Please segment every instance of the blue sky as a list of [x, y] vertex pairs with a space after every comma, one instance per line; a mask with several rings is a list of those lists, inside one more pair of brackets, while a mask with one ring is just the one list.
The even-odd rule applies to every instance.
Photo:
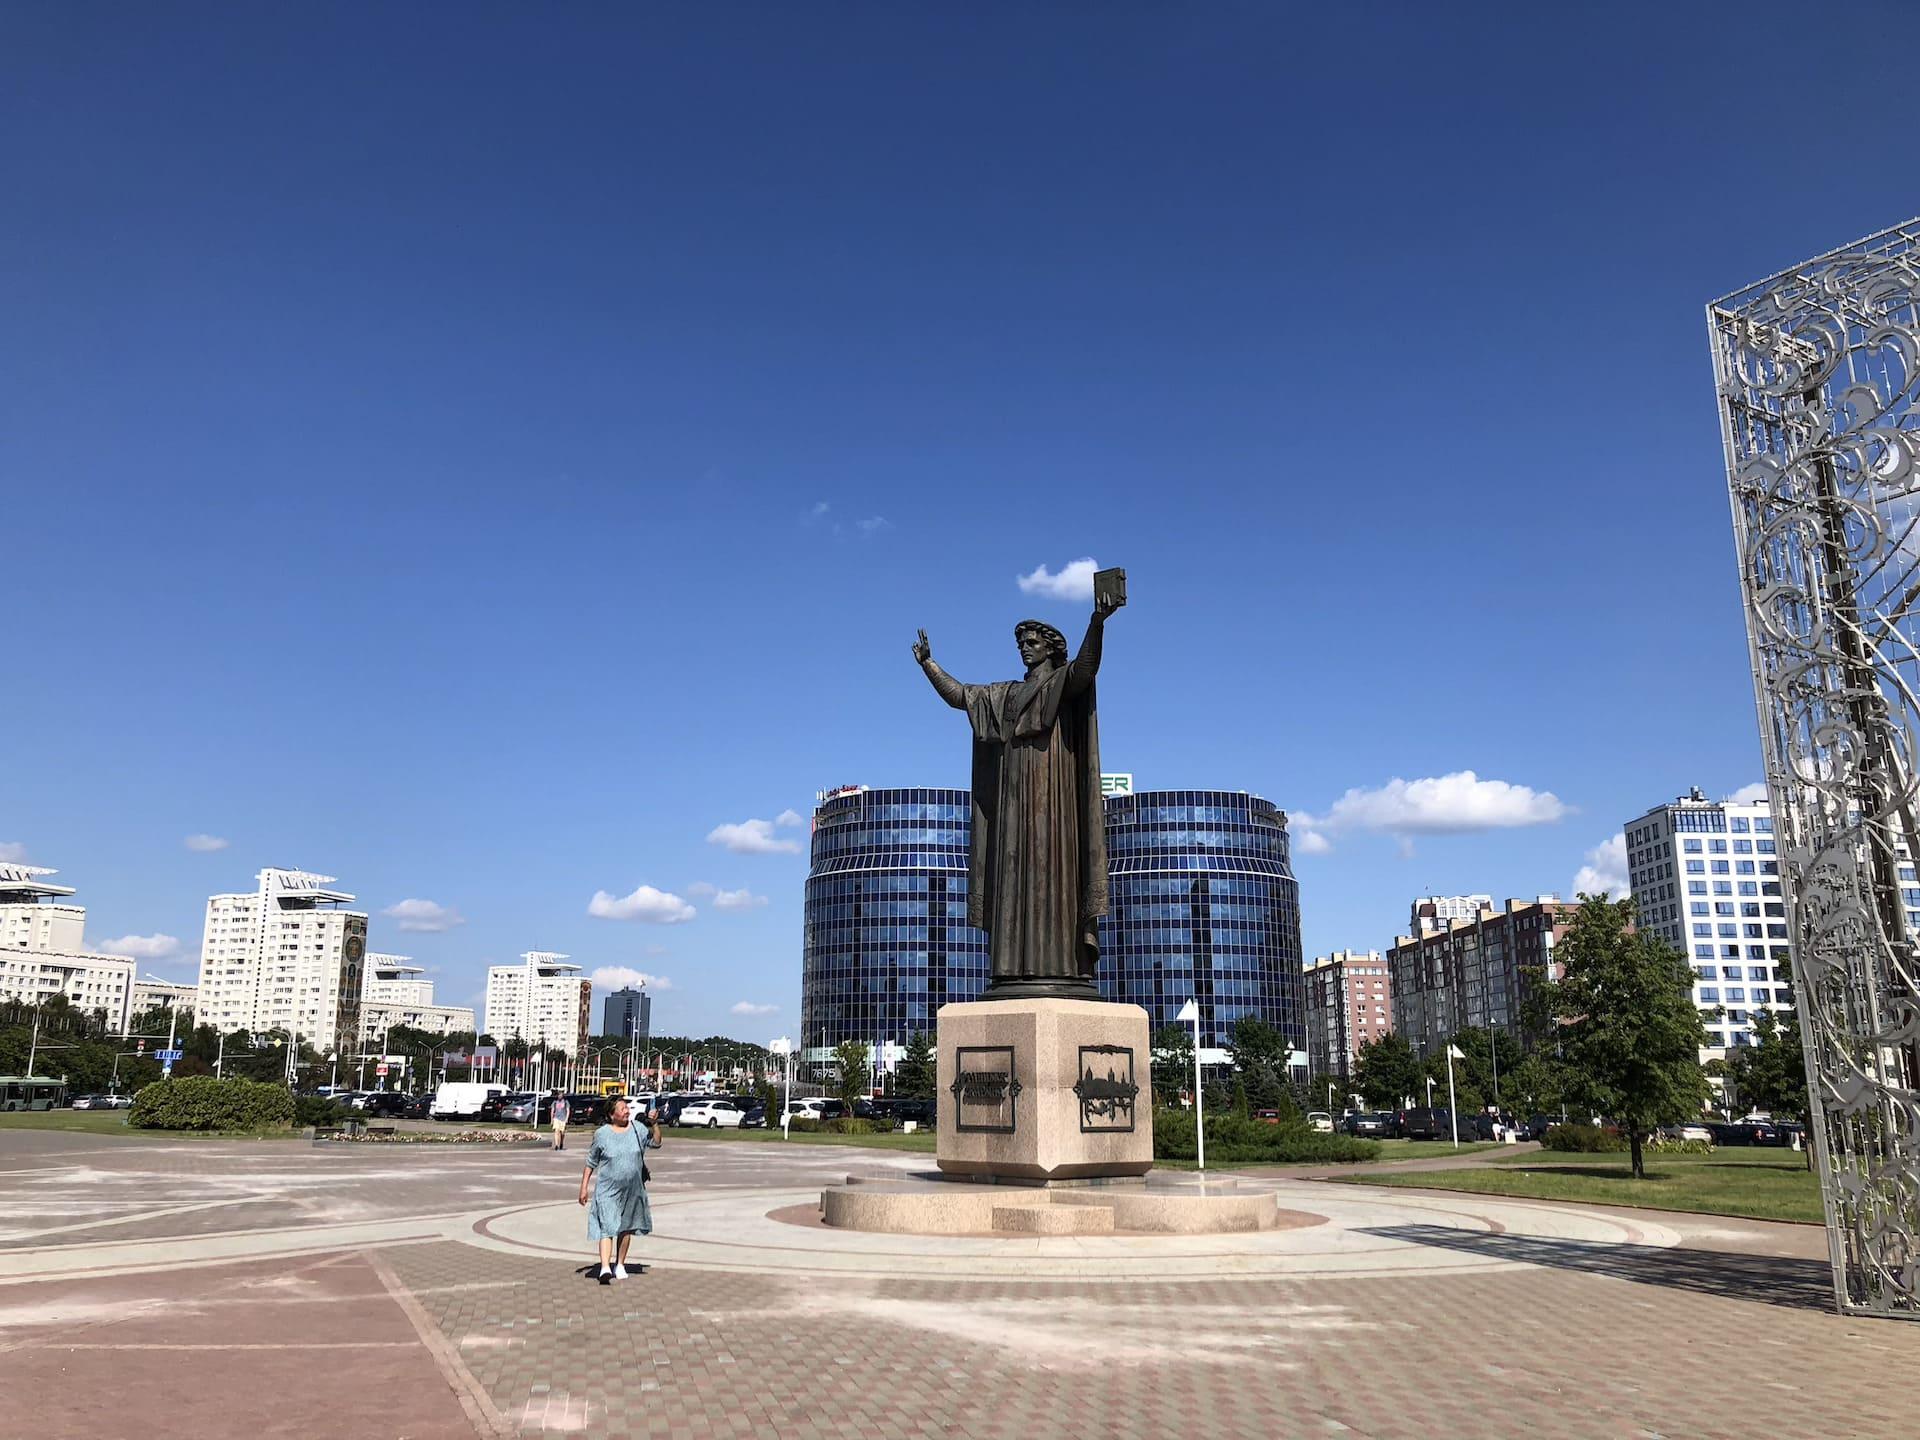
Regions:
[[[1088, 557], [1129, 569], [1132, 604], [1112, 623], [1101, 687], [1104, 758], [1146, 787], [1250, 788], [1313, 822], [1297, 862], [1308, 952], [1388, 944], [1419, 892], [1561, 893], [1624, 819], [1693, 784], [1725, 795], [1760, 774], [1701, 307], [1713, 296], [1920, 210], [1913, 188], [1780, 96], [1837, 107], [1851, 75], [1798, 7], [1743, 6], [1738, 26], [1699, 8], [882, 5], [13, 7], [0, 18], [0, 469], [14, 647], [0, 687], [10, 758], [0, 782], [0, 853], [58, 867], [90, 908], [90, 942], [145, 937], [155, 973], [191, 977], [205, 899], [276, 863], [334, 874], [374, 912], [374, 945], [421, 958], [450, 1002], [478, 1001], [482, 967], [536, 947], [663, 977], [655, 1027], [766, 1038], [796, 1023], [805, 828], [772, 823], [831, 784], [965, 784], [966, 736], [911, 663], [916, 626], [963, 679], [1013, 675], [1012, 622], [1032, 612], [1078, 634], [1086, 603], [1021, 591], [1016, 578]], [[1911, 39], [1911, 11], [1864, 5], [1853, 33]]]

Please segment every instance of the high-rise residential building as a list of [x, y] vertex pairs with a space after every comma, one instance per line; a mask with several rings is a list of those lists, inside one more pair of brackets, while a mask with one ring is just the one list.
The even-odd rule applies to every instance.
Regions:
[[136, 977], [132, 985], [129, 1012], [130, 1019], [154, 1010], [192, 1011], [196, 1009], [197, 987], [192, 984], [168, 981], [150, 975]]
[[603, 1024], [599, 1034], [644, 1045], [651, 1033], [650, 1024], [651, 997], [643, 990], [629, 986], [608, 994], [603, 1004]]
[[94, 1013], [116, 1032], [125, 1033], [135, 972], [135, 962], [123, 957], [89, 953], [84, 948], [85, 907], [67, 903], [74, 889], [50, 883], [46, 878], [58, 871], [7, 862], [0, 865], [0, 996], [39, 1005], [61, 994], [77, 1009]]
[[1454, 920], [1471, 920], [1482, 911], [1494, 909], [1492, 894], [1476, 894], [1472, 895], [1419, 897], [1412, 902], [1410, 918], [1411, 933], [1420, 934], [1435, 930], [1445, 930]]
[[475, 1016], [471, 1007], [435, 1004], [433, 982], [424, 978], [425, 969], [410, 962], [412, 957], [370, 952], [365, 957], [365, 973], [361, 1012], [361, 1034], [363, 1043], [377, 1041], [396, 1025], [441, 1034], [473, 1032]]
[[1393, 1031], [1390, 966], [1379, 951], [1357, 952], [1342, 950], [1314, 959], [1304, 970], [1305, 1006], [1309, 1068], [1313, 1077], [1351, 1078], [1359, 1049]]
[[73, 888], [52, 884], [44, 878], [59, 872], [53, 869], [12, 863], [0, 863], [0, 949], [77, 953], [83, 949], [85, 907], [65, 902], [74, 892]]
[[[1714, 801], [1697, 788], [1628, 822], [1623, 827], [1637, 926], [1656, 933], [1687, 955], [1695, 974], [1694, 997], [1708, 1031], [1702, 1060], [1724, 1057], [1727, 1049], [1751, 1043], [1751, 1018], [1757, 1010], [1787, 1011], [1792, 1008], [1789, 929], [1770, 808], [1765, 799], [1752, 802]], [[1902, 880], [1914, 881], [1913, 863], [1900, 860]], [[1908, 909], [1909, 926], [1920, 927], [1920, 909]], [[1910, 906], [1920, 901], [1920, 889], [1905, 892]]]
[[585, 1053], [591, 1014], [591, 982], [580, 977], [581, 966], [567, 963], [567, 955], [536, 951], [524, 953], [521, 964], [488, 967], [483, 1031], [503, 1043], [517, 1036], [535, 1050], [560, 1049], [573, 1056]]
[[333, 889], [333, 877], [269, 867], [258, 872], [256, 890], [208, 897], [199, 978], [199, 1020], [222, 1030], [289, 1030], [325, 1050], [359, 1034], [368, 916], [344, 908], [355, 896]]
[[[1133, 791], [1116, 788], [1105, 800], [1111, 912], [1101, 924], [1097, 980], [1103, 998], [1143, 1005], [1156, 1026], [1169, 1023], [1189, 998], [1201, 1002], [1203, 1052], [1217, 1058], [1234, 1019], [1251, 1014], [1279, 1028], [1304, 1052], [1298, 890], [1291, 872], [1285, 816], [1265, 800], [1237, 791]], [[966, 924], [971, 800], [966, 789], [846, 787], [821, 794], [813, 819], [812, 861], [806, 887], [802, 1014], [805, 1056], [818, 1062], [845, 1039], [880, 1044], [931, 1030], [942, 1004], [979, 999], [990, 979], [986, 935]]]
[[1398, 937], [1387, 956], [1393, 1027], [1423, 1057], [1437, 1052], [1462, 1030], [1491, 1028], [1504, 1031], [1524, 1046], [1533, 1041], [1527, 1030], [1526, 1003], [1537, 981], [1562, 978], [1552, 950], [1579, 906], [1542, 895], [1533, 900], [1509, 899], [1502, 910], [1486, 904], [1469, 917], [1453, 914], [1443, 921], [1425, 911], [1433, 896], [1415, 902], [1410, 919], [1411, 934]]

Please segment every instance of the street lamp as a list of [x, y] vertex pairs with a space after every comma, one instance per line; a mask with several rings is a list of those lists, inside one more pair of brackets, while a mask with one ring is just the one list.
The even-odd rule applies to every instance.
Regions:
[[1194, 1039], [1194, 1105], [1198, 1169], [1204, 1173], [1204, 1124], [1201, 1073], [1199, 1011], [1196, 999], [1189, 999], [1177, 1014], [1176, 1021], [1192, 1023]]
[[770, 1054], [783, 1058], [784, 1079], [781, 1124], [784, 1139], [790, 1139], [789, 1129], [791, 1116], [791, 1088], [793, 1081], [794, 1052], [791, 1040], [783, 1036], [772, 1041], [768, 1047]]

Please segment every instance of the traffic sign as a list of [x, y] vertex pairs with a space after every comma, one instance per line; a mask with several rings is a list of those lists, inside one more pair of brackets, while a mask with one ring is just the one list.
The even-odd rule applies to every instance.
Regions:
[[144, 1053], [145, 1043], [145, 1039], [139, 1039], [137, 1042], [137, 1053], [142, 1054]]
[[155, 1052], [155, 1058], [168, 1065], [183, 1058], [183, 1051], [176, 1049], [170, 1050], [160, 1050]]
[[380, 1064], [375, 1067], [375, 1072], [377, 1076], [385, 1077], [389, 1072], [389, 1066], [385, 1064]]

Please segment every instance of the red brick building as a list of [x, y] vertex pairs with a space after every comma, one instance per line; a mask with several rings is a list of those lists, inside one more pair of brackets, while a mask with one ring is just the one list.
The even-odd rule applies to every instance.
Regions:
[[1393, 1010], [1390, 965], [1380, 953], [1342, 951], [1314, 959], [1304, 971], [1310, 1073], [1317, 1078], [1350, 1078], [1359, 1048], [1393, 1030]]

